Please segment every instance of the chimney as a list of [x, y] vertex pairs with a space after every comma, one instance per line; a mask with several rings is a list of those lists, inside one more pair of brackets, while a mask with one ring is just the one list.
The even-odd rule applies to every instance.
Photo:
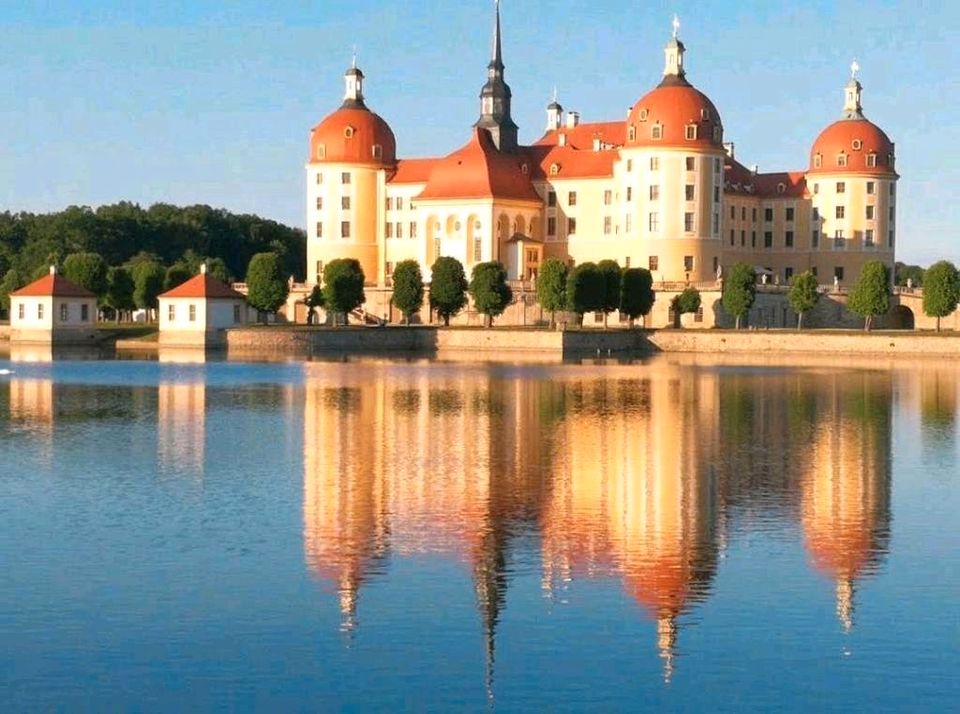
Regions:
[[566, 122], [568, 128], [575, 128], [579, 125], [580, 121], [580, 112], [571, 111], [567, 113]]
[[56, 276], [57, 274], [57, 269], [56, 265], [51, 265], [49, 270], [50, 274], [51, 275]]
[[750, 169], [753, 175], [757, 175], [759, 172], [759, 167], [757, 164], [753, 164]]
[[600, 137], [593, 137], [593, 151], [598, 153], [601, 149], [602, 143]]
[[567, 145], [567, 136], [565, 133], [561, 132], [558, 136], [558, 145], [562, 147], [563, 147]]
[[724, 143], [724, 148], [728, 157], [735, 160], [735, 143], [731, 142]]
[[200, 266], [200, 274], [203, 275], [207, 274], [208, 269], [207, 266], [206, 262], [202, 262]]

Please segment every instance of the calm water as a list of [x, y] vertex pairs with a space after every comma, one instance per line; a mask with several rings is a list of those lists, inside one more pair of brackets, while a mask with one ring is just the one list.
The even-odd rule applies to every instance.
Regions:
[[293, 710], [599, 709], [948, 711], [960, 702], [960, 455], [957, 438], [960, 367], [932, 363], [735, 366], [668, 358], [632, 365], [505, 366], [387, 362], [244, 364], [1, 360], [0, 431], [0, 710], [194, 710], [207, 708]]

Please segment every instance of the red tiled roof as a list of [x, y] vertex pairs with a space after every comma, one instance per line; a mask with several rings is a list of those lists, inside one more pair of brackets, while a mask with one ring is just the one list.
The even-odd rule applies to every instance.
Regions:
[[[396, 162], [396, 139], [388, 123], [378, 115], [363, 107], [361, 108], [340, 108], [327, 117], [312, 130], [310, 140], [310, 161], [321, 163], [354, 163], [390, 166]], [[373, 146], [380, 146], [380, 158], [374, 157]], [[323, 149], [322, 159], [320, 151], [321, 145]]]
[[[436, 163], [424, 191], [417, 197], [417, 201], [428, 200], [483, 198], [508, 199], [541, 203], [542, 199], [532, 187], [527, 156], [501, 153], [495, 146], [487, 130], [475, 128], [470, 141], [463, 147]], [[528, 165], [528, 173], [524, 174], [522, 167]]]
[[[815, 141], [811, 151], [810, 164], [811, 173], [865, 174], [870, 175], [888, 175], [894, 173], [891, 159], [894, 153], [894, 144], [882, 130], [866, 118], [838, 120], [824, 129]], [[838, 167], [838, 157], [842, 152], [846, 157], [846, 167]], [[875, 155], [875, 166], [867, 166], [867, 157], [871, 154]], [[821, 154], [821, 164], [819, 168], [815, 165], [815, 156]]]
[[568, 147], [587, 150], [593, 148], [593, 142], [595, 138], [599, 138], [603, 144], [619, 147], [624, 144], [626, 136], [626, 124], [622, 121], [609, 121], [607, 122], [581, 123], [577, 127], [571, 128], [562, 127], [558, 130], [551, 130], [546, 133], [536, 142], [534, 146], [558, 145], [560, 136], [565, 134]]
[[398, 161], [396, 171], [387, 183], [404, 184], [426, 183], [429, 179], [432, 170], [441, 159], [435, 158], [420, 158], [416, 159], [404, 159]]
[[[595, 151], [588, 149], [580, 150], [567, 146], [536, 145], [525, 149], [533, 164], [531, 173], [533, 180], [611, 177], [613, 173], [613, 167], [619, 156], [616, 150], [605, 150]], [[556, 174], [551, 174], [551, 168], [555, 164], [557, 168]]]
[[62, 297], [95, 298], [95, 294], [82, 287], [75, 284], [58, 274], [49, 274], [12, 293], [11, 296], [18, 297]]
[[[780, 198], [784, 197], [801, 198], [808, 195], [806, 184], [805, 173], [801, 171], [765, 173], [756, 174], [735, 160], [727, 157], [725, 161], [725, 193], [739, 193], [764, 198]], [[780, 183], [785, 187], [783, 192], [778, 191]]]
[[[715, 127], [722, 127], [720, 116], [715, 106], [709, 98], [684, 80], [665, 78], [661, 84], [638, 101], [631, 111], [627, 123], [635, 128], [635, 140], [627, 143], [632, 146], [678, 147], [700, 149], [722, 148], [722, 139], [714, 134]], [[697, 127], [696, 139], [688, 140], [686, 136], [686, 128], [689, 124]], [[653, 139], [652, 127], [657, 124], [661, 125], [661, 139]]]
[[160, 295], [159, 298], [195, 298], [218, 299], [245, 299], [243, 295], [237, 292], [221, 281], [208, 274], [201, 273], [178, 286]]

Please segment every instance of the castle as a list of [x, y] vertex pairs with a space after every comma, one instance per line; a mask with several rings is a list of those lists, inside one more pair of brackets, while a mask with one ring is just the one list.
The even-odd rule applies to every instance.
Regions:
[[647, 267], [660, 288], [717, 282], [725, 267], [740, 261], [756, 267], [770, 283], [788, 283], [792, 276], [810, 269], [823, 284], [853, 284], [865, 262], [878, 259], [893, 268], [896, 242], [896, 174], [894, 143], [863, 114], [857, 63], [845, 88], [842, 117], [827, 126], [813, 142], [806, 170], [760, 173], [738, 162], [716, 105], [690, 82], [677, 19], [666, 47], [663, 77], [658, 85], [634, 103], [626, 120], [588, 123], [553, 100], [547, 108], [546, 131], [533, 145], [521, 145], [511, 112], [512, 92], [505, 78], [499, 1], [496, 8], [492, 55], [480, 96], [480, 115], [465, 145], [443, 158], [398, 159], [396, 138], [388, 123], [366, 106], [363, 72], [354, 64], [346, 73], [344, 102], [312, 130], [307, 175], [307, 285], [320, 282], [324, 263], [343, 257], [359, 259], [370, 288], [389, 291], [392, 271], [401, 260], [417, 259], [428, 281], [432, 264], [441, 255], [459, 259], [468, 274], [477, 262], [502, 261], [511, 280], [534, 281], [544, 259], [557, 258], [572, 264], [613, 258], [623, 267]]

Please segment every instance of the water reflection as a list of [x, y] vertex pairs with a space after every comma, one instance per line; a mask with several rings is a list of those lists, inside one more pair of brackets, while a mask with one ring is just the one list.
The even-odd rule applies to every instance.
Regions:
[[708, 596], [726, 543], [757, 528], [801, 529], [814, 568], [836, 583], [837, 614], [845, 631], [853, 627], [854, 591], [858, 580], [876, 570], [889, 546], [892, 372], [757, 372], [692, 367], [661, 361], [649, 366], [606, 368], [599, 378], [582, 369], [518, 370], [483, 367], [442, 368], [369, 363], [348, 365], [306, 364], [304, 438], [304, 547], [309, 570], [338, 591], [344, 632], [354, 631], [362, 584], [385, 574], [391, 558], [423, 554], [458, 559], [472, 578], [486, 650], [488, 685], [492, 687], [496, 629], [512, 575], [511, 558], [519, 536], [539, 535], [543, 593], [554, 601], [581, 579], [615, 578], [656, 624], [656, 645], [667, 682], [674, 672], [682, 618]]

